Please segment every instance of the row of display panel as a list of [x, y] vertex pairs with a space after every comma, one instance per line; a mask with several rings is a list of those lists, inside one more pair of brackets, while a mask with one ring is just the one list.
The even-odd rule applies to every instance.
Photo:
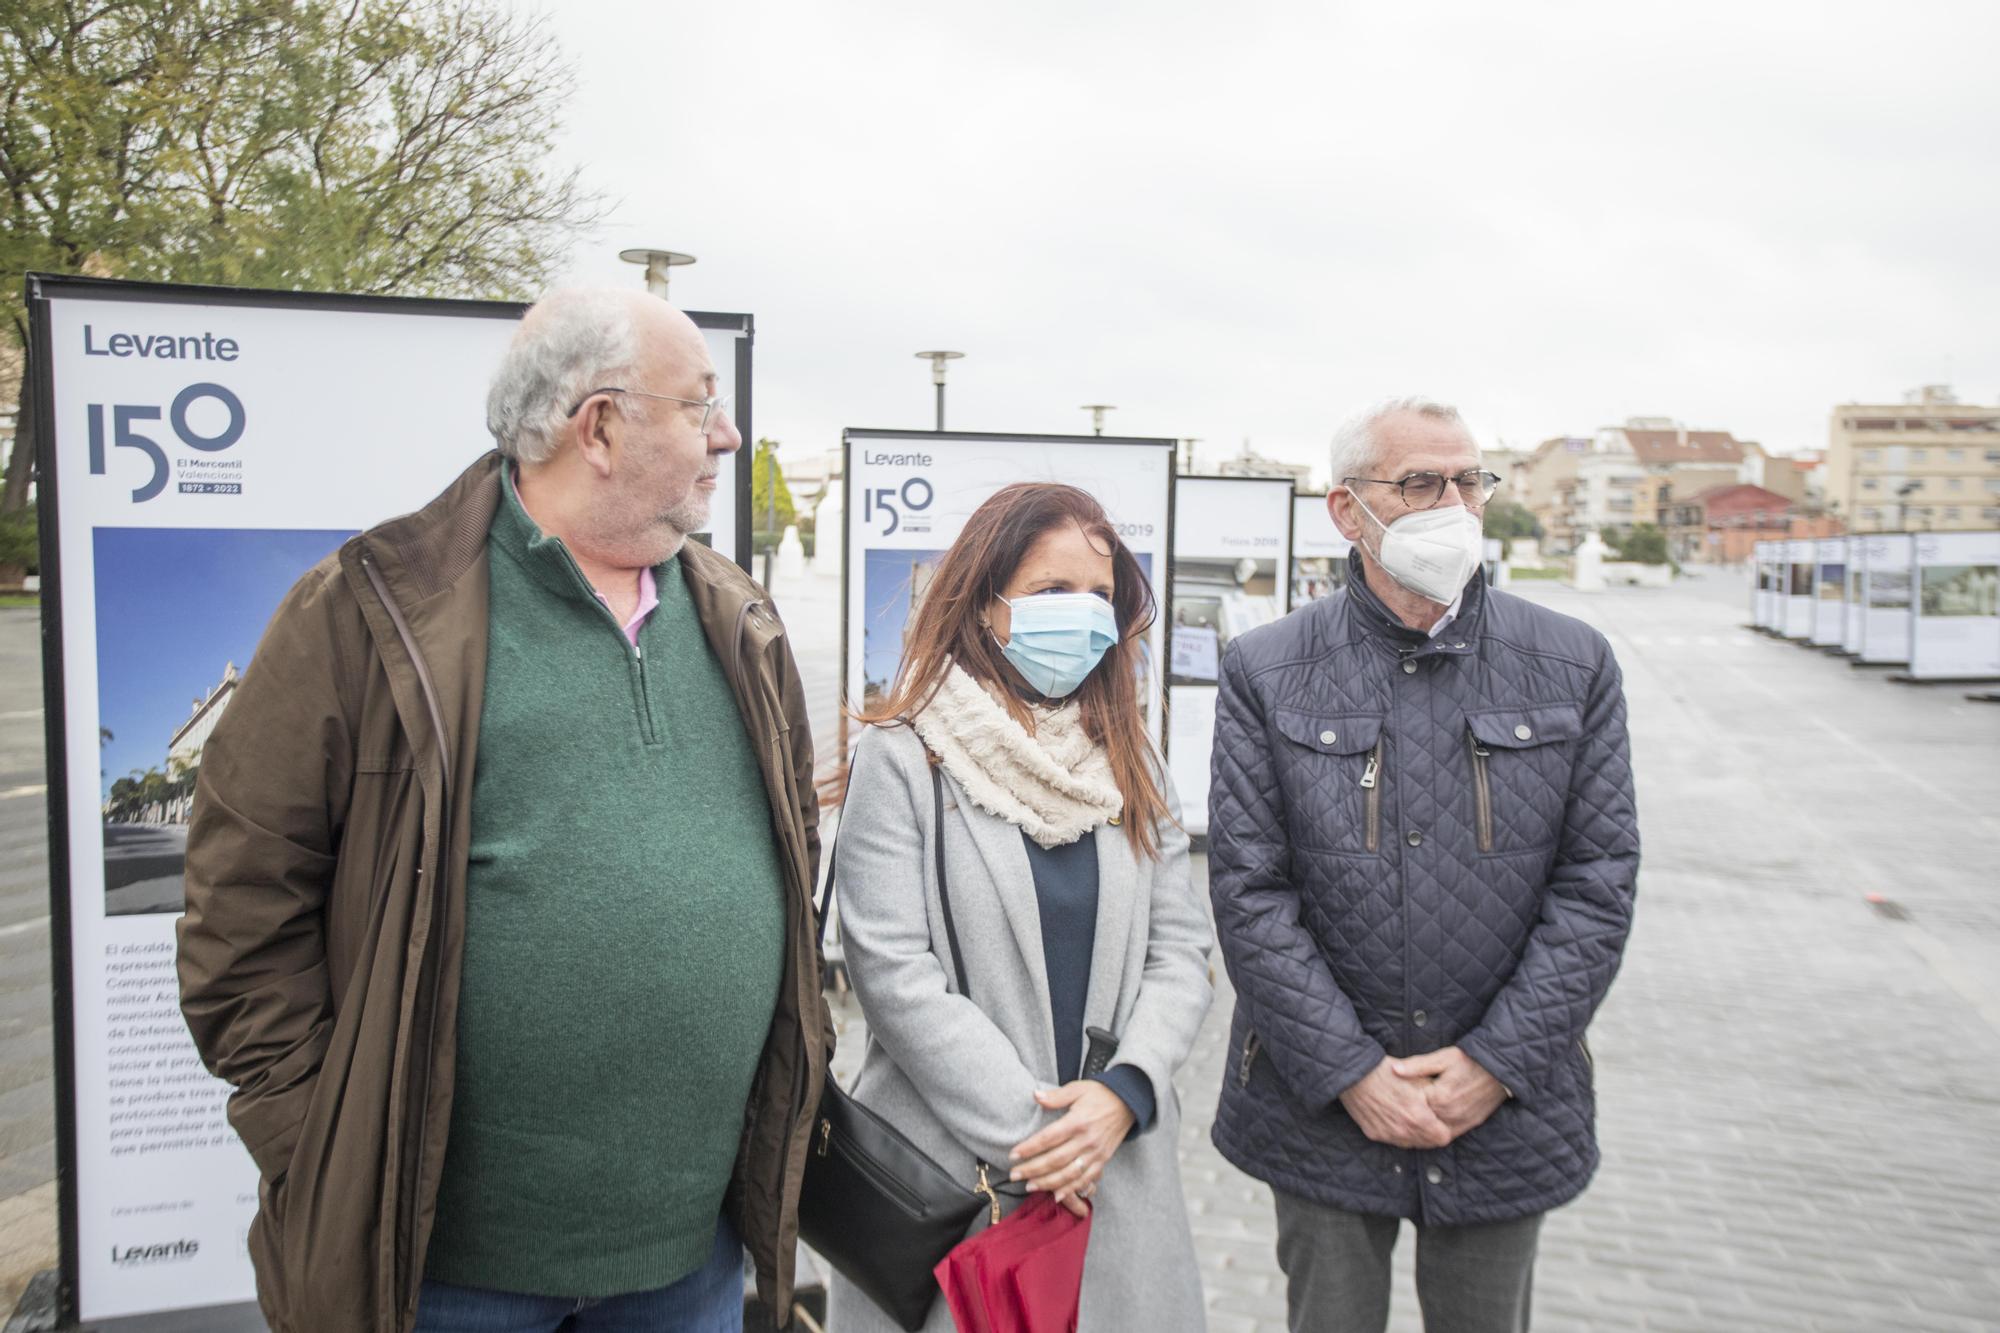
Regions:
[[1863, 664], [1899, 666], [1914, 680], [1979, 680], [2000, 678], [2000, 532], [1875, 534], [1756, 542], [1752, 556], [1751, 623], [1762, 631], [1851, 656]]

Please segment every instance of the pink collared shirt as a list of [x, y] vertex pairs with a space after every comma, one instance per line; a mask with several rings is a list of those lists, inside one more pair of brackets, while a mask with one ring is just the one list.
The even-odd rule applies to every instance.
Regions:
[[[649, 616], [659, 605], [655, 576], [651, 567], [642, 567], [639, 582], [639, 598], [636, 610], [621, 628], [633, 648], [637, 649], [640, 631]], [[503, 476], [510, 495], [539, 534], [541, 529], [520, 498], [515, 476], [516, 465], [510, 464], [503, 469]], [[591, 590], [596, 598], [609, 609], [608, 599], [593, 586]]]
[[[636, 649], [641, 629], [649, 616], [659, 605], [655, 576], [651, 567], [642, 567], [639, 580], [639, 600], [633, 615], [625, 623], [622, 628], [631, 645]], [[608, 599], [593, 588], [593, 592], [601, 603], [609, 607]]]

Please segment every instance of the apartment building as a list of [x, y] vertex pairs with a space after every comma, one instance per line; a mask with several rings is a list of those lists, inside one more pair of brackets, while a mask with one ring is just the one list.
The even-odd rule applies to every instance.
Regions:
[[1522, 486], [1531, 465], [1532, 451], [1519, 449], [1504, 444], [1481, 450], [1482, 466], [1502, 477], [1501, 496], [1517, 503], [1526, 503]]
[[1902, 404], [1843, 404], [1831, 412], [1823, 485], [1829, 507], [1846, 516], [1855, 532], [1991, 530], [2000, 527], [2000, 406], [1961, 404], [1948, 385], [1927, 385], [1907, 393]]
[[1667, 509], [1664, 527], [1671, 555], [1682, 563], [1740, 563], [1750, 558], [1758, 541], [1787, 538], [1813, 538], [1840, 535], [1843, 531], [1842, 521], [1816, 504], [1808, 504], [1768, 488], [1750, 483], [1729, 483], [1689, 497], [1676, 497]]
[[1573, 492], [1580, 460], [1591, 452], [1593, 442], [1589, 437], [1565, 436], [1546, 439], [1521, 458], [1507, 476], [1503, 494], [1528, 509], [1541, 527], [1543, 549], [1556, 554], [1571, 550]]
[[1312, 465], [1295, 463], [1266, 457], [1254, 451], [1249, 440], [1245, 439], [1238, 454], [1221, 460], [1217, 465], [1217, 473], [1222, 476], [1282, 479], [1290, 479], [1297, 491], [1312, 491]]
[[1629, 453], [1651, 480], [1637, 500], [1633, 521], [1664, 527], [1672, 504], [1722, 486], [1740, 484], [1765, 485], [1768, 458], [1758, 443], [1736, 439], [1730, 431], [1692, 430], [1674, 419], [1634, 417], [1619, 427], [1601, 428], [1596, 437], [1604, 452]]
[[1594, 448], [1574, 458], [1574, 472], [1564, 481], [1557, 483], [1542, 526], [1551, 551], [1571, 552], [1588, 532], [1629, 528], [1641, 522], [1656, 522], [1652, 479], [1630, 452]]

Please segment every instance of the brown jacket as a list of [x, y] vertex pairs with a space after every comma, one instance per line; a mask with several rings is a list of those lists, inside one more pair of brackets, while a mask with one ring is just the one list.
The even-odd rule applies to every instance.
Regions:
[[[499, 498], [499, 455], [487, 454], [424, 509], [357, 535], [300, 580], [284, 601], [204, 752], [187, 849], [187, 909], [178, 931], [183, 1011], [208, 1069], [235, 1086], [228, 1115], [260, 1168], [260, 1207], [248, 1237], [262, 1309], [276, 1333], [406, 1333], [413, 1325], [451, 1116], [472, 783], [486, 668], [488, 601], [487, 535]], [[760, 588], [723, 557], [691, 541], [681, 559], [698, 617], [735, 693], [764, 778], [788, 890], [787, 951], [775, 1016], [751, 1091], [727, 1206], [756, 1265], [760, 1293], [780, 1312], [790, 1308], [799, 1184], [832, 1036], [820, 986], [811, 899], [819, 852], [810, 731], [793, 653]]]

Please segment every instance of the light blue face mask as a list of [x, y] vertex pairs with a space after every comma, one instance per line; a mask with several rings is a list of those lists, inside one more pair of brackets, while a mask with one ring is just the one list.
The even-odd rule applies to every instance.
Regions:
[[1062, 698], [1076, 691], [1118, 639], [1116, 617], [1110, 602], [1092, 593], [1048, 593], [1010, 600], [1011, 624], [1009, 640], [1001, 646], [1005, 657], [1032, 687], [1048, 698]]

